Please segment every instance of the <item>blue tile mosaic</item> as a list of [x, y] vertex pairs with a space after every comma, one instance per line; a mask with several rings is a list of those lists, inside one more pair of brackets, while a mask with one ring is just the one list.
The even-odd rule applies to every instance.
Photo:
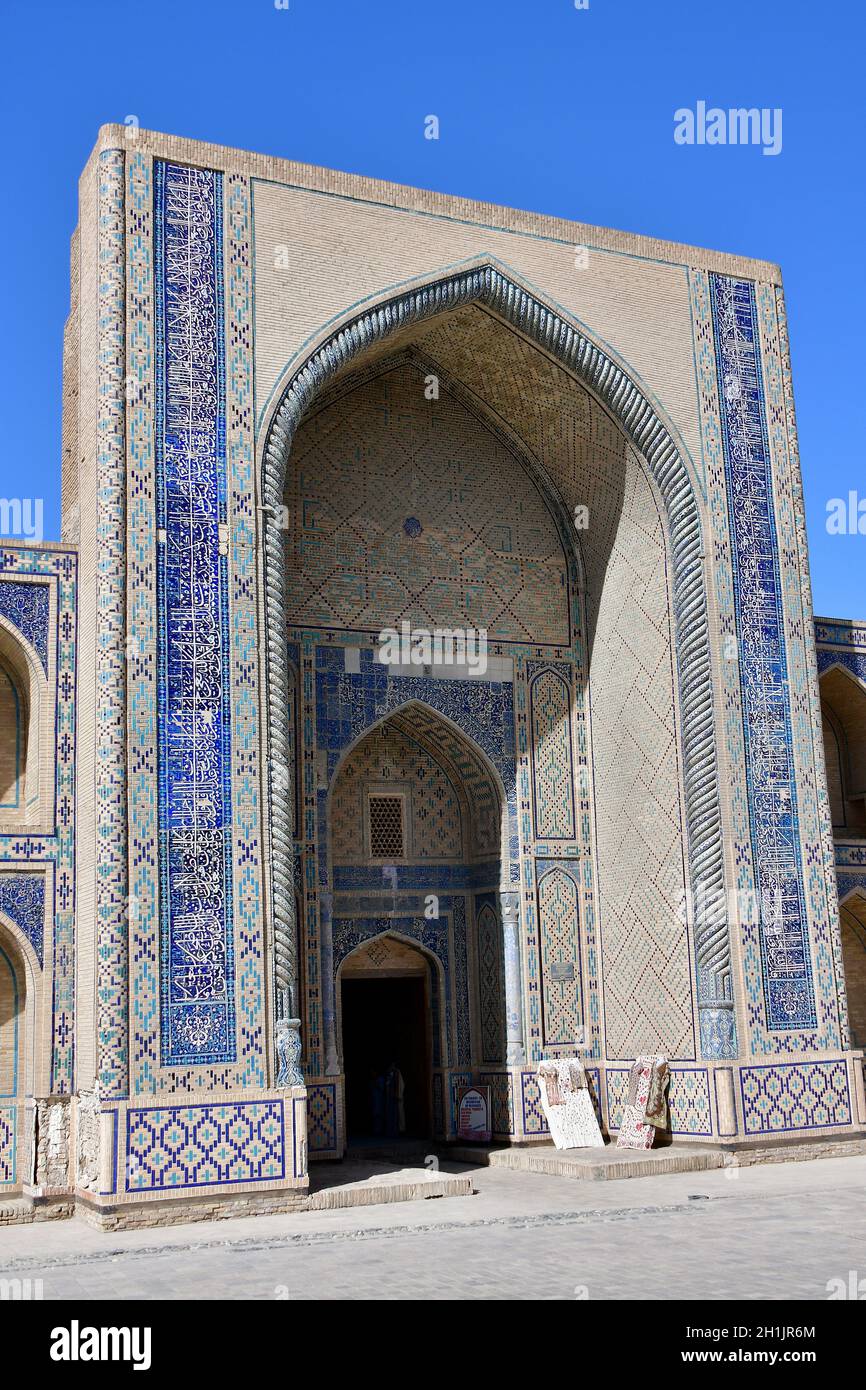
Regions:
[[0, 874], [0, 911], [6, 914], [20, 929], [33, 947], [41, 967], [44, 961], [45, 875], [11, 874]]
[[15, 626], [37, 653], [46, 676], [48, 669], [48, 652], [50, 597], [48, 585], [44, 583], [34, 583], [0, 580], [0, 613]]
[[[373, 650], [360, 651], [360, 671], [346, 671], [346, 648], [321, 646], [316, 647], [316, 747], [326, 750], [329, 782], [345, 749], [378, 721], [411, 701], [420, 701], [448, 719], [477, 744], [496, 768], [505, 790], [508, 819], [509, 866], [507, 871], [510, 882], [519, 883], [519, 841], [517, 827], [517, 788], [514, 727], [513, 688], [511, 683], [392, 675], [376, 658]], [[320, 830], [325, 831], [326, 791], [319, 794]]]
[[223, 356], [222, 175], [160, 162], [155, 175], [155, 227], [157, 362], [157, 414], [159, 837], [161, 919], [161, 1053], [163, 1065], [234, 1061], [236, 1055], [232, 905], [230, 688], [226, 542], [220, 531], [226, 524], [225, 382]]
[[741, 682], [751, 843], [758, 897], [762, 905], [760, 928], [766, 1022], [771, 1031], [815, 1028], [816, 1016], [803, 885], [782, 594], [773, 495], [773, 483], [765, 415], [754, 285], [715, 274], [710, 277], [734, 572], [734, 596]]

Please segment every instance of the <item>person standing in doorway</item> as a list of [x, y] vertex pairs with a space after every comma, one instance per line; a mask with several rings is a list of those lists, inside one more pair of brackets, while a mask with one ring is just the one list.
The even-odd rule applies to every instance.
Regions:
[[395, 1061], [391, 1061], [385, 1076], [385, 1095], [386, 1131], [389, 1138], [401, 1137], [405, 1132], [405, 1106], [404, 1102], [405, 1088], [403, 1077]]

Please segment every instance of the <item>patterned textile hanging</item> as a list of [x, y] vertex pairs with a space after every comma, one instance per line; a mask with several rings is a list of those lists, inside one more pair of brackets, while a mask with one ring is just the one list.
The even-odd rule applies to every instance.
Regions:
[[603, 1147], [605, 1142], [600, 1131], [583, 1063], [575, 1058], [541, 1060], [537, 1075], [542, 1107], [555, 1146], [559, 1149], [582, 1147]]
[[651, 1149], [658, 1129], [665, 1130], [668, 1126], [668, 1102], [667, 1097], [670, 1075], [667, 1059], [661, 1055], [638, 1057], [630, 1070], [628, 1098], [624, 1108], [617, 1143], [617, 1148]]

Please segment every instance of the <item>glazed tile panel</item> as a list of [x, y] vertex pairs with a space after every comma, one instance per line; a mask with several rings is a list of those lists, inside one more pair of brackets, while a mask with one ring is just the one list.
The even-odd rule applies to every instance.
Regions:
[[337, 1116], [336, 1083], [307, 1083], [307, 1109], [308, 1145], [311, 1153], [332, 1152], [337, 1150]]
[[843, 1059], [799, 1064], [784, 1064], [743, 1067], [741, 1071], [741, 1086], [745, 1129], [747, 1134], [776, 1133], [826, 1127], [849, 1126], [853, 1120], [847, 1066]]
[[38, 654], [44, 673], [48, 675], [48, 654], [50, 597], [47, 584], [18, 583], [4, 578], [0, 583], [0, 613], [17, 628]]
[[240, 1102], [222, 1105], [134, 1109], [127, 1113], [125, 1190], [133, 1193], [281, 1180], [287, 1176], [285, 1123], [282, 1104], [276, 1100], [257, 1102]]
[[[0, 548], [0, 580], [22, 590], [25, 585], [39, 591], [33, 606], [25, 596], [14, 595], [17, 620], [8, 609], [6, 616], [46, 660], [54, 700], [53, 789], [50, 830], [37, 832], [0, 834], [0, 907], [26, 935], [43, 966], [48, 960], [52, 973], [51, 1000], [51, 1094], [66, 1095], [73, 1091], [75, 991], [75, 805], [78, 557], [67, 550]], [[47, 936], [40, 913], [40, 902], [47, 906]], [[42, 625], [47, 614], [48, 629]]]
[[793, 755], [782, 588], [779, 570], [772, 476], [765, 419], [754, 285], [714, 274], [710, 277], [733, 554], [735, 611], [742, 691], [750, 828], [758, 901], [762, 904], [760, 936], [766, 1023], [770, 1031], [816, 1028], [816, 1010], [810, 963], [799, 836], [797, 791]]
[[156, 226], [158, 607], [159, 831], [161, 926], [162, 1061], [164, 1065], [234, 1061], [235, 1051], [231, 841], [231, 747], [228, 667], [227, 528], [222, 263], [222, 176], [212, 172], [159, 163], [155, 176]]
[[0, 910], [15, 922], [34, 949], [41, 968], [44, 963], [45, 876], [15, 873], [0, 875]]
[[16, 1106], [4, 1104], [0, 1106], [0, 1186], [11, 1186], [15, 1184], [16, 1178]]

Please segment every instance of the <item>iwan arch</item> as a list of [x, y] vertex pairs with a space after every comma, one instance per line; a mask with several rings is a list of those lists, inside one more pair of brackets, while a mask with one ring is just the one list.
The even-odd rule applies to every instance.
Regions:
[[[0, 695], [6, 714], [0, 762], [0, 933], [4, 1189], [32, 1213], [78, 1205], [105, 1225], [188, 1215], [219, 1198], [225, 1212], [302, 1204], [310, 1159], [334, 1159], [376, 1127], [373, 1077], [396, 1061], [405, 1079], [403, 1131], [431, 1141], [454, 1137], [456, 1088], [473, 1078], [491, 1085], [497, 1138], [519, 1144], [547, 1138], [534, 1075], [540, 1057], [580, 1052], [606, 1129], [616, 1133], [631, 1059], [650, 1050], [670, 1057], [672, 1137], [712, 1141], [856, 1132], [864, 1122], [859, 898], [866, 902], [866, 834], [861, 834], [864, 630], [812, 619], [783, 296], [774, 266], [404, 189], [158, 135], [106, 127], [82, 178], [64, 371], [64, 544], [2, 549]], [[381, 663], [379, 634], [408, 622], [413, 629], [484, 630], [487, 666]]]

